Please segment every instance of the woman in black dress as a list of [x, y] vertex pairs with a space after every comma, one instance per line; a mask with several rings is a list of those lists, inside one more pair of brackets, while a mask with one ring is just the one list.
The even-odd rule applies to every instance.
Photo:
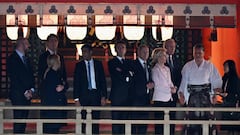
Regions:
[[[239, 83], [239, 78], [237, 74], [235, 62], [232, 60], [226, 60], [223, 65], [224, 67], [224, 76], [222, 77], [223, 83], [222, 89], [223, 91], [221, 94], [223, 98], [223, 107], [238, 107], [239, 100], [240, 96]], [[222, 118], [228, 120], [236, 120], [239, 114], [234, 112], [225, 112], [222, 114]], [[231, 130], [235, 130], [236, 127], [234, 126], [222, 126], [222, 129]]]
[[[65, 91], [65, 86], [66, 82], [64, 82], [59, 72], [60, 65], [61, 65], [59, 56], [54, 54], [55, 55], [49, 55], [47, 59], [48, 68], [46, 70], [44, 76], [43, 84], [44, 82], [43, 96], [41, 96], [41, 104], [44, 106], [63, 106], [67, 105], [67, 99], [65, 95], [66, 89]], [[66, 118], [66, 112], [64, 111], [48, 110], [46, 111], [42, 111], [41, 113], [41, 117], [47, 119], [59, 119]], [[43, 132], [46, 133], [57, 133], [60, 131], [59, 130], [63, 124], [59, 123], [44, 123], [43, 126]]]

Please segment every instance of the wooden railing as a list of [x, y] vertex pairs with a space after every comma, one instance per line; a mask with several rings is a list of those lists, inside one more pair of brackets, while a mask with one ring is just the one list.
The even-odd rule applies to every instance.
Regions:
[[[163, 107], [165, 108], [155, 107], [78, 107], [72, 106], [54, 107], [32, 106], [0, 106], [0, 135], [4, 134], [4, 123], [11, 123], [16, 122], [23, 123], [21, 122], [32, 123], [36, 123], [37, 126], [35, 135], [42, 135], [43, 133], [42, 126], [43, 128], [43, 123], [75, 123], [75, 132], [74, 134], [78, 135], [82, 135], [82, 128], [81, 124], [86, 122], [86, 135], [92, 135], [92, 123], [111, 124], [125, 124], [125, 135], [131, 135], [131, 124], [164, 124], [164, 135], [170, 135], [170, 124], [201, 124], [202, 126], [203, 135], [209, 135], [209, 126], [214, 125], [240, 125], [240, 121], [222, 120], [169, 120], [169, 112], [174, 111], [178, 112], [195, 111], [221, 112], [240, 112], [240, 108], [193, 108], [183, 107], [171, 108]], [[122, 120], [102, 119], [97, 120], [93, 119], [91, 115], [92, 111], [144, 111], [151, 112], [164, 111], [164, 120]], [[19, 119], [5, 118], [4, 112], [8, 110], [62, 110], [75, 111], [75, 118], [61, 119], [42, 119], [38, 118], [30, 119]], [[81, 119], [81, 111], [86, 109], [87, 115], [86, 119]]]

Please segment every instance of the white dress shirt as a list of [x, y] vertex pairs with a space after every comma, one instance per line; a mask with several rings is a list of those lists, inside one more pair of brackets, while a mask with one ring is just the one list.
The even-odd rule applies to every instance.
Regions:
[[15, 50], [18, 55], [21, 59], [24, 64], [23, 56], [24, 56], [26, 55], [21, 52], [17, 50]]
[[121, 63], [122, 63], [125, 58], [117, 56], [116, 56], [119, 60]]
[[187, 89], [187, 85], [200, 85], [204, 84], [211, 83], [211, 93], [213, 93], [213, 89], [222, 87], [222, 79], [218, 71], [214, 65], [211, 62], [204, 60], [203, 61], [199, 67], [198, 66], [194, 60], [191, 61], [185, 64], [182, 70], [182, 79], [181, 84], [179, 89], [180, 90], [178, 91], [183, 93], [185, 98], [185, 102], [188, 103], [189, 98], [189, 94]]
[[[91, 75], [91, 83], [92, 89], [97, 89], [96, 86], [95, 76], [94, 63], [93, 59], [92, 58], [89, 62], [90, 62], [90, 69], [91, 73], [90, 71]], [[84, 60], [85, 62], [87, 74], [87, 75], [89, 79], [88, 71], [88, 61], [86, 60]]]
[[161, 66], [158, 64], [157, 64], [153, 67], [152, 72], [152, 78], [155, 85], [154, 88], [153, 99], [151, 100], [156, 101], [158, 101], [167, 102], [172, 99], [171, 87], [175, 87], [174, 86], [171, 79], [170, 69], [166, 66]]

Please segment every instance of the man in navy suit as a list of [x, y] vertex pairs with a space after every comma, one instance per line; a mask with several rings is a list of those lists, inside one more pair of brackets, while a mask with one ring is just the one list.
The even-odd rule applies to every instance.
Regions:
[[[103, 66], [101, 62], [92, 58], [92, 56], [93, 50], [91, 46], [92, 45], [86, 44], [81, 47], [83, 60], [82, 60], [76, 64], [75, 68], [74, 77], [74, 89], [73, 94], [75, 102], [77, 106], [98, 106], [105, 105], [106, 101], [107, 93], [106, 81]], [[93, 134], [99, 134], [99, 124], [93, 124]], [[95, 119], [99, 119], [100, 115], [100, 111], [93, 111], [92, 114], [92, 118]], [[86, 116], [86, 111], [82, 111], [82, 116], [85, 120]], [[83, 127], [83, 133], [85, 129], [85, 124]]]
[[68, 86], [66, 70], [63, 56], [59, 53], [57, 52], [58, 44], [58, 39], [57, 35], [53, 34], [51, 34], [47, 37], [46, 46], [46, 51], [44, 53], [40, 55], [38, 65], [38, 76], [40, 81], [40, 96], [42, 96], [41, 93], [41, 85], [44, 85], [41, 82], [42, 82], [44, 74], [48, 66], [47, 65], [47, 57], [52, 54], [56, 54], [60, 56], [60, 60], [61, 64], [60, 71], [59, 70], [61, 77], [62, 79], [63, 77], [63, 83], [65, 84], [64, 87], [65, 85], [65, 90], [67, 90], [69, 86]]
[[[32, 68], [29, 61], [25, 55], [25, 53], [28, 49], [30, 45], [29, 44], [28, 40], [24, 38], [18, 38], [16, 44], [16, 48], [14, 52], [8, 57], [7, 62], [7, 73], [10, 79], [10, 90], [9, 97], [13, 106], [29, 106], [31, 102], [32, 95], [34, 91], [34, 78]], [[28, 110], [14, 110], [14, 119], [27, 119], [28, 115]], [[26, 123], [14, 123], [14, 133], [25, 133]]]
[[[139, 45], [137, 53], [138, 53], [138, 57], [133, 63], [134, 70], [133, 83], [131, 91], [131, 105], [134, 106], [145, 107], [150, 105], [150, 91], [154, 86], [154, 84], [152, 80], [151, 79], [151, 72], [149, 64], [147, 61], [149, 57], [149, 47], [146, 45]], [[139, 135], [139, 134], [143, 135], [147, 133], [147, 125], [145, 124], [138, 125], [140, 124], [136, 125], [133, 125], [132, 130], [132, 134], [135, 134]], [[143, 119], [147, 119], [148, 117], [148, 113], [146, 112], [133, 112], [131, 116], [132, 119], [138, 119], [136, 120]]]
[[[181, 81], [181, 73], [182, 65], [179, 58], [176, 57], [175, 53], [176, 47], [176, 43], [174, 39], [167, 39], [164, 43], [164, 47], [166, 48], [167, 52], [167, 59], [166, 66], [168, 66], [170, 70], [171, 74], [171, 78], [174, 85], [175, 86], [178, 88], [179, 88]], [[176, 107], [176, 104], [178, 100], [177, 92], [171, 96], [173, 97], [172, 107]], [[175, 125], [173, 124], [170, 126], [171, 130], [171, 135], [174, 135], [175, 129]], [[175, 112], [171, 112], [170, 115], [171, 119], [175, 119]]]
[[[131, 60], [125, 59], [126, 49], [126, 43], [121, 41], [115, 45], [115, 49], [117, 53], [117, 56], [112, 59], [108, 62], [108, 66], [111, 78], [111, 84], [112, 82], [111, 89], [110, 98], [112, 107], [113, 106], [129, 106], [130, 104], [130, 87], [132, 83], [133, 71], [132, 66], [131, 68], [132, 62]], [[123, 119], [123, 120], [128, 118], [128, 112], [113, 111], [112, 114], [112, 119], [115, 120]], [[124, 134], [124, 129], [125, 131], [124, 125], [120, 124], [113, 124], [112, 127], [112, 133], [115, 134]]]

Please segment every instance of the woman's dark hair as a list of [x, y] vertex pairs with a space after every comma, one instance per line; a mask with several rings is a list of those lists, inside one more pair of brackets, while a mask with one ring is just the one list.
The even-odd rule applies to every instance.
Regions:
[[226, 60], [223, 65], [228, 65], [229, 69], [229, 70], [228, 74], [232, 76], [239, 76], [237, 74], [236, 65], [234, 61], [232, 60]]

